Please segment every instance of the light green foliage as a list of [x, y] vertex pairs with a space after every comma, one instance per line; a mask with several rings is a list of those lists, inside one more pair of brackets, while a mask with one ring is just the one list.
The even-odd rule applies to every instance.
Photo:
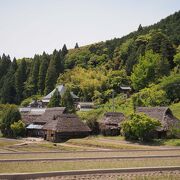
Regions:
[[180, 74], [178, 73], [176, 74], [171, 74], [170, 76], [162, 78], [159, 84], [161, 88], [162, 89], [166, 92], [167, 96], [168, 99], [172, 102], [178, 102], [180, 99]]
[[2, 119], [0, 123], [0, 128], [3, 135], [3, 136], [8, 137], [12, 137], [13, 135], [12, 129], [11, 128], [11, 124], [13, 124], [13, 123], [18, 121], [22, 118], [21, 117], [20, 113], [18, 109], [15, 105], [7, 105], [5, 110], [2, 115]]
[[77, 67], [72, 70], [65, 73], [59, 77], [58, 82], [60, 84], [65, 84], [69, 86], [75, 94], [78, 94], [78, 96], [83, 97], [85, 100], [90, 101], [92, 97], [93, 97], [96, 90], [100, 92], [101, 88], [105, 89], [107, 79], [106, 72], [99, 70], [94, 69], [96, 70], [91, 69], [87, 70], [79, 67]]
[[128, 120], [125, 121], [122, 125], [122, 132], [126, 139], [135, 140], [146, 141], [151, 139], [152, 138], [151, 134], [159, 125], [160, 127], [160, 122], [154, 119], [150, 118], [144, 114], [131, 114], [131, 115]]
[[52, 97], [51, 98], [49, 103], [48, 104], [49, 109], [51, 107], [59, 107], [60, 105], [61, 99], [60, 94], [57, 88], [56, 89]]
[[165, 91], [159, 88], [159, 86], [155, 85], [150, 86], [152, 87], [142, 89], [142, 90], [139, 91], [141, 92], [136, 93], [132, 96], [133, 102], [135, 106], [165, 106], [169, 104], [169, 100], [168, 99]]
[[180, 121], [180, 101], [179, 103], [175, 103], [170, 106], [171, 111], [172, 111], [174, 116], [178, 118]]
[[180, 66], [180, 52], [178, 53], [174, 56], [174, 62], [175, 64]]
[[41, 100], [42, 96], [38, 95], [34, 95], [30, 97], [23, 100], [20, 105], [22, 107], [26, 107], [34, 100]]
[[156, 82], [158, 78], [162, 77], [163, 75], [167, 75], [169, 72], [169, 66], [167, 60], [162, 58], [159, 54], [156, 54], [151, 51], [147, 51], [144, 56], [140, 56], [139, 61], [139, 63], [134, 67], [133, 72], [131, 76], [132, 85], [135, 90], [139, 90], [143, 88], [148, 86], [150, 83], [155, 82]]
[[18, 122], [14, 122], [14, 123], [10, 125], [11, 130], [12, 128], [13, 134], [14, 137], [25, 136], [25, 125], [20, 119]]

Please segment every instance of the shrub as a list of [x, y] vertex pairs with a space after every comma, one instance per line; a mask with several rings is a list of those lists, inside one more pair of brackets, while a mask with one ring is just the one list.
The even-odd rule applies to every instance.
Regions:
[[11, 124], [11, 126], [10, 126], [13, 132], [14, 137], [22, 136], [20, 137], [25, 136], [25, 124], [20, 120], [17, 122], [13, 122], [15, 123]]
[[3, 136], [7, 137], [11, 137], [13, 136], [13, 132], [10, 126], [15, 122], [19, 121], [21, 118], [20, 112], [19, 112], [18, 108], [14, 105], [8, 105], [5, 111], [2, 115], [2, 118], [0, 124], [0, 128], [3, 135]]
[[152, 139], [152, 137], [151, 135], [154, 130], [159, 126], [160, 126], [160, 124], [157, 120], [150, 118], [144, 114], [131, 114], [131, 115], [128, 120], [125, 121], [122, 125], [122, 133], [125, 137], [127, 139], [131, 140], [135, 140], [146, 141]]

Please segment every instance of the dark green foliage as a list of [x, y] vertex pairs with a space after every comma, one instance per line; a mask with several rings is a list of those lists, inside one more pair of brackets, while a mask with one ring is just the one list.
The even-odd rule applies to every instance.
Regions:
[[15, 74], [15, 86], [17, 95], [16, 99], [17, 97], [16, 102], [19, 103], [20, 103], [23, 98], [24, 84], [26, 80], [27, 76], [26, 78], [26, 62], [23, 58], [22, 60], [18, 66], [18, 68]]
[[62, 55], [63, 59], [68, 52], [66, 45], [67, 44], [64, 44], [62, 50]]
[[74, 102], [73, 98], [71, 94], [71, 92], [69, 88], [67, 88], [63, 96], [62, 95], [61, 105], [64, 107], [66, 107], [66, 112], [73, 113], [75, 110]]
[[52, 97], [51, 98], [49, 103], [48, 104], [49, 109], [51, 107], [59, 107], [60, 105], [61, 99], [60, 94], [57, 88], [56, 89]]
[[25, 97], [27, 97], [31, 96], [37, 93], [38, 91], [38, 79], [39, 71], [40, 61], [40, 57], [37, 55], [35, 55], [33, 60], [32, 65], [31, 71], [28, 79], [25, 85], [25, 93], [24, 91]]
[[11, 124], [13, 124], [13, 123], [18, 121], [22, 118], [21, 117], [20, 113], [18, 109], [15, 105], [12, 105], [8, 106], [8, 104], [5, 110], [5, 112], [3, 112], [2, 119], [0, 123], [0, 128], [3, 135], [3, 136], [7, 137], [11, 137], [13, 136], [13, 132], [11, 128]]
[[5, 80], [2, 87], [1, 92], [1, 103], [6, 104], [6, 103], [15, 104], [16, 102], [16, 97], [15, 80], [15, 74], [17, 66], [16, 61], [14, 58], [13, 62], [12, 62], [8, 72], [5, 76]]
[[47, 71], [46, 75], [45, 84], [45, 90], [44, 94], [47, 94], [53, 90], [55, 86], [57, 78], [56, 68], [55, 65], [55, 61], [54, 63], [53, 59], [51, 59], [50, 64]]
[[136, 140], [145, 141], [149, 140], [153, 138], [152, 134], [160, 124], [159, 121], [156, 120], [149, 117], [144, 114], [132, 114], [129, 118], [129, 119], [125, 121], [122, 125], [122, 132], [126, 139], [132, 140]]
[[138, 30], [139, 32], [143, 30], [143, 28], [141, 24], [140, 24], [138, 28]]
[[25, 131], [26, 133], [25, 128], [25, 124], [20, 120], [18, 122], [14, 122], [14, 123], [10, 125], [12, 126], [10, 126], [13, 132], [13, 136], [16, 137], [20, 137], [18, 136], [22, 137], [25, 136]]
[[43, 95], [44, 94], [45, 86], [45, 80], [48, 67], [49, 63], [50, 59], [49, 61], [49, 56], [44, 52], [41, 58], [41, 62], [39, 70], [38, 83], [38, 85], [39, 93]]
[[79, 47], [78, 43], [75, 44], [75, 49], [78, 49]]

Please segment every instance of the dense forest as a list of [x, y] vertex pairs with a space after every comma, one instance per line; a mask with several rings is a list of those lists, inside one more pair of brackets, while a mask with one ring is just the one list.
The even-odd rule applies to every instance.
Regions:
[[65, 84], [84, 101], [93, 101], [97, 104], [104, 104], [112, 97], [112, 91], [115, 91], [115, 95], [119, 94], [120, 90], [119, 86], [131, 86], [134, 92], [133, 99], [135, 104], [145, 106], [167, 105], [173, 102], [179, 102], [180, 96], [180, 11], [179, 11], [155, 24], [147, 27], [139, 26], [136, 31], [129, 34], [123, 37], [81, 47], [76, 43], [75, 48], [68, 50], [65, 44], [60, 50], [54, 50], [52, 54], [44, 53], [40, 55], [36, 54], [33, 58], [12, 59], [7, 55], [3, 54], [0, 58], [0, 103], [20, 104], [26, 99], [32, 97], [41, 97], [47, 94], [55, 88], [56, 84]]

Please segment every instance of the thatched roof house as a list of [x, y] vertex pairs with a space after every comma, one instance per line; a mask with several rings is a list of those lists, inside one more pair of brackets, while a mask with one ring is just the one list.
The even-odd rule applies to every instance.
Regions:
[[43, 127], [43, 128], [45, 131], [45, 139], [51, 141], [55, 142], [59, 142], [63, 140], [71, 138], [84, 137], [89, 135], [90, 131], [89, 127], [82, 122], [78, 117], [77, 115], [73, 114], [62, 114], [55, 117], [52, 117]]
[[100, 130], [103, 135], [110, 135], [114, 136], [116, 135], [120, 135], [120, 125], [125, 119], [125, 117], [123, 113], [117, 112], [108, 112], [106, 113], [105, 113], [103, 118], [100, 124]]
[[136, 110], [136, 112], [144, 113], [150, 117], [156, 119], [161, 123], [161, 127], [158, 127], [157, 130], [157, 137], [160, 138], [168, 135], [169, 134], [168, 132], [174, 127], [180, 128], [179, 123], [180, 125], [180, 121], [177, 118], [173, 116], [172, 111], [167, 107], [138, 107]]
[[54, 107], [52, 108], [47, 108], [43, 114], [41, 115], [43, 116], [41, 116], [36, 119], [36, 123], [39, 124], [45, 124], [53, 119], [57, 116], [63, 114], [65, 110], [65, 107]]

